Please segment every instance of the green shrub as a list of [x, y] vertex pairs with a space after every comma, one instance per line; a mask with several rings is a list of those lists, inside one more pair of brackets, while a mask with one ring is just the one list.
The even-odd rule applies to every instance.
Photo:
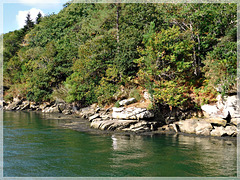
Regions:
[[131, 90], [129, 96], [134, 98], [138, 101], [142, 100], [141, 99], [141, 95], [138, 89], [135, 88]]
[[120, 107], [119, 101], [117, 101], [114, 106], [114, 107], [118, 107], [116, 108]]

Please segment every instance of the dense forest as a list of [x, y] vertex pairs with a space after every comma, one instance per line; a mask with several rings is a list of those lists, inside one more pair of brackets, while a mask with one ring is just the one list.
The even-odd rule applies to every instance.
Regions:
[[53, 14], [43, 17], [39, 16], [36, 24], [28, 15], [24, 28], [3, 35], [4, 48], [3, 52], [4, 62], [4, 98], [6, 102], [17, 96], [34, 102], [55, 101], [63, 101], [69, 103], [75, 102], [82, 106], [86, 106], [96, 102], [102, 106], [109, 105], [115, 103], [123, 97], [134, 97], [139, 101], [142, 96], [142, 91], [147, 90], [152, 98], [152, 106], [156, 103], [167, 104], [174, 107], [199, 108], [202, 104], [214, 102], [217, 93], [227, 94], [236, 91], [237, 65], [237, 5], [228, 3], [214, 4], [144, 4], [121, 3], [95, 4], [73, 3], [69, 2], [65, 4], [62, 10], [57, 14]]

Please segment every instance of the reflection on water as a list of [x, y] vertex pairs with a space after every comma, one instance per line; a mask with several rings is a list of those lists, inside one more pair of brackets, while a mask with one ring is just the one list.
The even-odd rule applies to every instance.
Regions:
[[[154, 167], [158, 172], [149, 174], [151, 176], [169, 176], [184, 176], [236, 176], [237, 157], [236, 150], [237, 146], [236, 141], [223, 139], [197, 137], [180, 135], [170, 135], [152, 136], [154, 137], [146, 136], [130, 135], [126, 136], [120, 135], [112, 135], [113, 158], [111, 159], [113, 163], [111, 167], [126, 169], [126, 164], [128, 169], [140, 168], [141, 169], [149, 169], [149, 167]], [[160, 169], [164, 167], [164, 170]]]
[[[111, 136], [112, 140], [113, 154], [114, 158], [112, 158], [113, 164], [111, 167], [117, 168], [123, 166], [133, 166], [137, 167], [144, 166], [145, 163], [142, 161], [141, 163], [137, 163], [134, 161], [139, 160], [145, 158], [147, 158], [147, 152], [143, 151], [142, 150], [145, 145], [143, 144], [145, 143], [143, 138], [142, 136], [132, 135], [113, 135]], [[123, 153], [126, 152], [128, 153]]]
[[158, 135], [153, 136], [125, 135], [116, 134], [112, 135], [107, 135], [91, 134], [64, 129], [59, 128], [63, 120], [45, 119], [39, 114], [19, 112], [4, 112], [4, 176], [17, 177], [21, 176], [26, 177], [40, 177], [53, 176], [82, 177], [86, 176], [97, 177], [127, 177], [131, 176], [154, 177], [182, 177], [186, 176], [193, 177], [199, 176], [204, 177], [233, 176], [237, 176], [237, 158], [236, 141], [232, 140], [209, 138], [204, 138], [180, 135]]

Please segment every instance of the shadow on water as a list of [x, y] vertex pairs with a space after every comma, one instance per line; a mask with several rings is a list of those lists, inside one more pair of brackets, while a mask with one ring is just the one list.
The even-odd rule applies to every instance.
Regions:
[[136, 135], [132, 134], [128, 135], [116, 134], [98, 134], [73, 131], [74, 130], [60, 128], [63, 123], [72, 121], [68, 119], [52, 119], [36, 113], [22, 112], [4, 112], [4, 176], [9, 177], [45, 177], [50, 176], [55, 177], [59, 176], [68, 177], [128, 177], [132, 176], [153, 177], [194, 177], [199, 176], [204, 177], [233, 176], [237, 176], [237, 146], [235, 140], [196, 137], [180, 135]]

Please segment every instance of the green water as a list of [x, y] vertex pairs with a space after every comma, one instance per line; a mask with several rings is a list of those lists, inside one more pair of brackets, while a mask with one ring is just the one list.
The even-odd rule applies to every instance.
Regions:
[[49, 120], [41, 118], [41, 115], [35, 113], [17, 112], [4, 112], [4, 177], [46, 177], [48, 176], [57, 177], [61, 176], [66, 177], [128, 177], [136, 176], [141, 177], [183, 177], [188, 176], [193, 177], [200, 176], [204, 177], [233, 176], [237, 175], [237, 157], [236, 141], [208, 138], [191, 137], [180, 135], [166, 135], [150, 136], [128, 135], [102, 135], [83, 132], [79, 132], [59, 127], [62, 122], [58, 120]]

